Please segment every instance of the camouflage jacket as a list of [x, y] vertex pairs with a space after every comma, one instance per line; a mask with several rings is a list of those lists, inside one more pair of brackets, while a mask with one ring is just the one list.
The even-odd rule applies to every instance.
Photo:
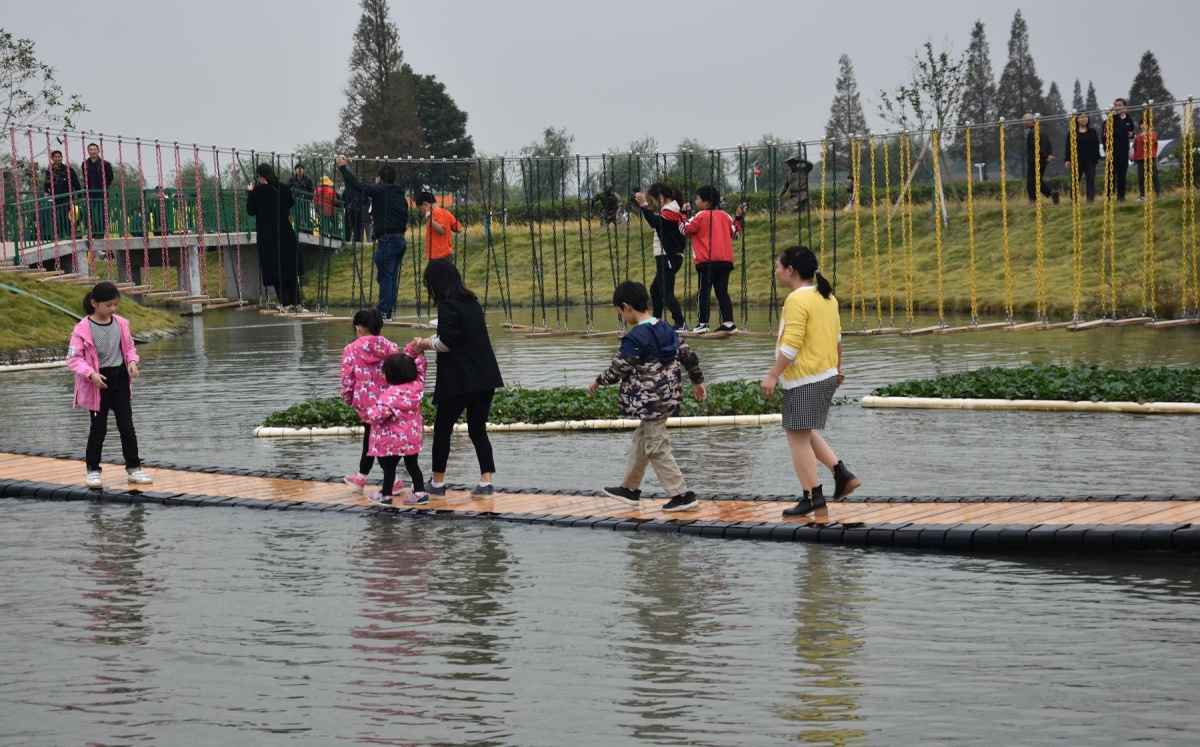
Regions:
[[681, 366], [686, 369], [692, 384], [703, 383], [704, 379], [697, 354], [686, 344], [682, 342], [669, 323], [654, 319], [635, 326], [625, 335], [618, 353], [607, 370], [600, 374], [595, 381], [602, 385], [620, 384], [619, 401], [620, 417], [647, 420], [661, 419], [677, 415], [682, 407], [682, 383]]

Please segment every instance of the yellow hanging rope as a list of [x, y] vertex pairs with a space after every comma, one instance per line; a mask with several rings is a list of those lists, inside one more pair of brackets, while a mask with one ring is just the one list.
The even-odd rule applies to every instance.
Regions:
[[1105, 125], [1105, 153], [1109, 155], [1105, 170], [1104, 192], [1105, 196], [1102, 215], [1102, 234], [1100, 264], [1100, 304], [1102, 317], [1111, 308], [1113, 318], [1116, 318], [1117, 300], [1116, 296], [1115, 275], [1112, 280], [1111, 291], [1111, 306], [1109, 288], [1109, 267], [1115, 268], [1115, 256], [1110, 260], [1110, 252], [1115, 255], [1115, 212], [1116, 204], [1115, 181], [1115, 167], [1113, 163], [1114, 131], [1116, 123], [1115, 114], [1110, 110]]
[[820, 210], [819, 247], [820, 249], [819, 266], [825, 268], [826, 202], [827, 187], [826, 182], [827, 140], [821, 140], [820, 203]]
[[971, 174], [972, 160], [971, 125], [969, 121], [965, 129], [965, 152], [968, 174], [967, 187], [969, 251], [970, 297], [972, 325], [978, 325], [978, 315], [976, 265], [975, 221], [975, 211], [973, 193], [973, 175]]
[[1001, 187], [1002, 228], [1003, 236], [1003, 256], [1005, 291], [1005, 304], [1006, 320], [1009, 325], [1014, 324], [1014, 313], [1012, 281], [1010, 243], [1008, 213], [1006, 161], [1006, 149], [1005, 124], [1002, 119], [999, 124], [999, 140], [1000, 148], [999, 163]]
[[1070, 168], [1072, 207], [1072, 260], [1073, 282], [1073, 322], [1080, 323], [1080, 310], [1082, 279], [1082, 204], [1079, 183], [1080, 170], [1078, 162], [1078, 130], [1077, 117], [1073, 114], [1069, 120], [1069, 149], [1066, 157], [1070, 159]]
[[862, 318], [865, 329], [866, 321], [866, 296], [862, 265], [862, 241], [859, 205], [861, 201], [862, 190], [861, 169], [861, 143], [856, 139], [851, 139], [851, 155], [853, 186], [854, 190], [851, 205], [854, 215], [854, 247], [851, 307], [851, 329], [855, 329], [855, 310], [857, 302], [861, 302]]
[[1153, 100], [1144, 112], [1144, 120], [1147, 124], [1147, 131], [1143, 138], [1143, 162], [1149, 165], [1143, 167], [1143, 188], [1144, 192], [1143, 209], [1143, 264], [1142, 268], [1143, 282], [1142, 292], [1143, 308], [1143, 316], [1148, 314], [1153, 318], [1156, 313], [1156, 302], [1154, 290], [1155, 280], [1155, 259], [1153, 206], [1154, 202], [1153, 177], [1156, 166], [1156, 134], [1152, 140], [1145, 135], [1153, 135]]
[[938, 130], [932, 130], [931, 135], [932, 160], [934, 175], [935, 189], [933, 193], [937, 268], [937, 291], [939, 326], [945, 326], [944, 315], [944, 302], [943, 289], [944, 285], [943, 266], [943, 230], [942, 221], [943, 197], [941, 193], [941, 182], [939, 158], [939, 134]]
[[1200, 319], [1200, 246], [1197, 242], [1196, 195], [1195, 128], [1195, 113], [1193, 100], [1189, 98], [1185, 108], [1184, 150], [1186, 160], [1184, 197], [1185, 221], [1183, 233], [1190, 248], [1193, 296], [1193, 315]]
[[884, 151], [885, 193], [888, 197], [888, 208], [886, 226], [889, 303], [889, 325], [894, 327], [895, 299], [894, 267], [893, 262], [893, 249], [892, 218], [893, 212], [891, 208], [890, 189], [890, 161], [889, 136], [883, 139]]
[[882, 280], [879, 247], [879, 231], [878, 208], [876, 180], [877, 179], [875, 139], [873, 135], [869, 138], [870, 156], [870, 170], [871, 184], [870, 191], [872, 218], [875, 283], [875, 292], [877, 327], [882, 329]]
[[911, 182], [915, 165], [913, 161], [913, 146], [911, 138], [906, 132], [903, 136], [905, 172], [902, 176], [902, 181], [910, 186], [903, 195], [902, 228], [902, 240], [904, 251], [904, 274], [906, 305], [906, 326], [911, 329], [915, 323], [915, 250], [914, 246], [915, 242], [913, 219], [914, 214], [912, 197]]
[[1042, 176], [1040, 148], [1041, 142], [1041, 136], [1040, 117], [1034, 119], [1034, 135], [1035, 203], [1036, 237], [1036, 308], [1038, 321], [1048, 322], [1046, 312], [1044, 251], [1043, 220], [1042, 202], [1041, 198]]

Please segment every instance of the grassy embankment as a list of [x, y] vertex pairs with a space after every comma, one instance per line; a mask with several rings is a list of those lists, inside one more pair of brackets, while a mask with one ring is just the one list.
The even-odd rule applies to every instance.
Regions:
[[[864, 295], [868, 320], [875, 321], [877, 296], [885, 323], [894, 304], [896, 320], [902, 324], [905, 314], [904, 267], [899, 214], [893, 221], [890, 271], [887, 232], [887, 206], [878, 209], [878, 276], [871, 209], [865, 205], [859, 214], [860, 270], [856, 270], [854, 214], [837, 214], [838, 296], [844, 307], [850, 305], [853, 285], [860, 309]], [[1045, 207], [1042, 221], [1045, 305], [1052, 317], [1069, 319], [1075, 306], [1072, 261], [1072, 207], [1065, 197], [1061, 205]], [[1006, 298], [1002, 210], [998, 198], [975, 202], [976, 299], [980, 313], [1004, 313]], [[1157, 316], [1177, 316], [1180, 302], [1181, 235], [1183, 198], [1175, 194], [1154, 201], [1154, 284]], [[1022, 198], [1009, 200], [1008, 213], [1012, 302], [1017, 316], [1031, 317], [1037, 309], [1037, 229], [1035, 212]], [[1119, 307], [1128, 314], [1141, 312], [1143, 301], [1143, 206], [1129, 201], [1115, 211], [1115, 226]], [[946, 312], [971, 310], [970, 246], [966, 205], [949, 204], [949, 225], [942, 233], [942, 305]], [[542, 224], [540, 237], [547, 305], [554, 300], [554, 245], [558, 241], [560, 296], [575, 306], [583, 301], [579, 222], [548, 224]], [[913, 225], [913, 304], [917, 310], [937, 311], [939, 302], [936, 232], [929, 204], [915, 206]], [[1083, 265], [1079, 312], [1094, 317], [1101, 310], [1100, 269], [1103, 207], [1100, 203], [1082, 206]], [[747, 295], [755, 305], [769, 302], [773, 261], [767, 216], [750, 214], [746, 239]], [[506, 284], [515, 305], [528, 305], [533, 298], [529, 225], [510, 224], [507, 234], [508, 263]], [[643, 246], [650, 277], [653, 273], [650, 232], [637, 214], [628, 230], [622, 225], [617, 236], [618, 279], [624, 279], [627, 258], [631, 278], [646, 281], [642, 271]], [[585, 225], [582, 254], [587, 254], [590, 235], [596, 301], [605, 305], [613, 285], [608, 236], [596, 227], [589, 235]], [[476, 291], [483, 291], [485, 238], [478, 224], [466, 231], [466, 280]], [[334, 306], [352, 306], [352, 261], [348, 250], [333, 258], [329, 297]], [[411, 243], [401, 276], [400, 303], [413, 303], [413, 254], [423, 255], [423, 244]], [[833, 214], [825, 213], [825, 272], [833, 275]], [[796, 242], [795, 222], [781, 219], [777, 228], [777, 250]], [[740, 300], [741, 242], [735, 246], [739, 264], [731, 280], [731, 294]], [[305, 298], [312, 298], [317, 290], [315, 268], [311, 268], [305, 284]], [[500, 225], [493, 222], [493, 241], [503, 261]], [[811, 245], [820, 254], [820, 224], [813, 224]], [[498, 304], [497, 283], [493, 269], [491, 299]], [[683, 292], [684, 277], [677, 280], [677, 292]], [[852, 282], [860, 271], [862, 283]]]
[[[44, 359], [62, 355], [69, 341], [71, 332], [77, 320], [28, 296], [0, 288], [0, 319], [4, 320], [0, 328], [0, 360]], [[0, 282], [37, 295], [82, 316], [82, 299], [88, 287], [44, 282], [35, 279], [9, 275], [0, 275]], [[130, 320], [132, 333], [136, 336], [177, 329], [179, 325], [179, 316], [169, 311], [144, 307], [128, 297], [123, 297], [117, 313]]]

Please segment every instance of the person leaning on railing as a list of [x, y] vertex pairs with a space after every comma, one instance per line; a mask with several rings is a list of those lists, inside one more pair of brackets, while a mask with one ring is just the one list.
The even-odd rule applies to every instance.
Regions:
[[364, 194], [371, 199], [371, 214], [374, 238], [378, 242], [374, 257], [379, 285], [379, 299], [377, 307], [387, 320], [391, 320], [397, 297], [399, 275], [406, 249], [405, 233], [409, 214], [409, 206], [402, 187], [395, 184], [396, 172], [394, 167], [386, 163], [379, 166], [374, 185], [365, 185], [349, 170], [345, 156], [338, 156], [336, 162], [347, 188]]

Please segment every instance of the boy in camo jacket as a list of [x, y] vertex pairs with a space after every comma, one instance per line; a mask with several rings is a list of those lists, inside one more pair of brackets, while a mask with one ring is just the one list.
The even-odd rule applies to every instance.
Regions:
[[679, 414], [682, 403], [681, 365], [687, 369], [695, 398], [702, 403], [707, 396], [698, 357], [686, 343], [681, 342], [673, 326], [648, 313], [650, 296], [644, 284], [626, 280], [615, 289], [613, 302], [624, 322], [630, 326], [611, 365], [588, 386], [590, 396], [601, 386], [620, 383], [619, 408], [621, 417], [641, 419], [634, 433], [626, 474], [619, 486], [603, 488], [605, 494], [631, 506], [642, 506], [640, 486], [647, 466], [652, 466], [660, 483], [671, 498], [662, 508], [668, 512], [692, 510], [698, 507], [694, 493], [689, 491], [672, 453], [666, 426], [667, 417]]

